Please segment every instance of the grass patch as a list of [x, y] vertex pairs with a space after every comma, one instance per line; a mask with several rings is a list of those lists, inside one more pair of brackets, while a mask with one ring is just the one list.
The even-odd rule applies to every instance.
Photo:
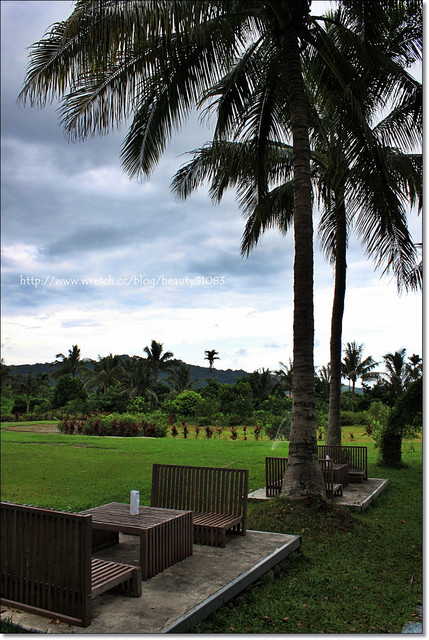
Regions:
[[[409, 621], [422, 593], [422, 449], [421, 441], [403, 446], [403, 458], [408, 467], [401, 469], [387, 469], [379, 466], [373, 443], [368, 444], [369, 476], [389, 478], [389, 487], [361, 514], [329, 505], [293, 503], [279, 499], [265, 503], [249, 503], [249, 529], [283, 532], [302, 536], [302, 553], [291, 561], [287, 569], [274, 577], [264, 578], [234, 600], [234, 606], [224, 606], [197, 627], [193, 632], [218, 633], [400, 633], [403, 624]], [[250, 490], [264, 486], [264, 459], [266, 455], [288, 456], [288, 445], [282, 441], [273, 448], [270, 441], [240, 440], [109, 438], [9, 431], [2, 428], [2, 498], [22, 503], [64, 509], [79, 510], [111, 501], [128, 501], [130, 489], [140, 489], [142, 503], [149, 504], [152, 462], [161, 462], [250, 468]]]

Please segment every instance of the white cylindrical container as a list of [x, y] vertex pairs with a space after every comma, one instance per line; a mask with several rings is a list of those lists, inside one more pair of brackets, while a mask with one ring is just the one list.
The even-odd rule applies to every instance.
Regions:
[[131, 515], [135, 515], [139, 514], [139, 504], [140, 494], [138, 490], [132, 490], [130, 493], [130, 513]]

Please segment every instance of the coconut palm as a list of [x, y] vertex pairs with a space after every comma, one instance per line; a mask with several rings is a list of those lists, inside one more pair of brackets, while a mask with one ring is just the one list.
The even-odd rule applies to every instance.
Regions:
[[171, 370], [170, 374], [167, 378], [167, 382], [171, 387], [174, 392], [178, 394], [190, 389], [195, 386], [195, 381], [191, 381], [191, 367], [180, 362]]
[[417, 354], [411, 354], [413, 355], [408, 357], [408, 361], [405, 365], [406, 373], [406, 380], [405, 382], [407, 386], [412, 382], [421, 378], [422, 376], [423, 365], [421, 357]]
[[279, 362], [281, 368], [274, 371], [275, 376], [277, 376], [277, 380], [276, 385], [278, 389], [291, 395], [293, 387], [293, 364], [290, 358], [288, 366], [282, 362]]
[[358, 345], [355, 341], [346, 343], [345, 353], [342, 363], [342, 376], [349, 380], [349, 389], [352, 384], [352, 411], [354, 411], [355, 401], [355, 389], [356, 381], [360, 378], [363, 382], [377, 379], [379, 374], [372, 370], [379, 364], [370, 356], [369, 356], [363, 360], [362, 357], [364, 345], [362, 344]]
[[[347, 242], [351, 227], [363, 238], [368, 255], [387, 273], [394, 272], [399, 288], [421, 288], [416, 249], [407, 228], [407, 205], [421, 207], [422, 179], [422, 155], [403, 152], [387, 144], [400, 142], [409, 150], [418, 141], [421, 130], [421, 84], [410, 79], [404, 68], [398, 63], [392, 72], [392, 59], [398, 57], [396, 42], [394, 48], [387, 38], [384, 50], [384, 64], [372, 78], [368, 73], [363, 79], [356, 72], [367, 67], [366, 58], [359, 65], [346, 54], [352, 43], [354, 51], [363, 49], [360, 35], [351, 37], [340, 21], [344, 18], [339, 10], [331, 19], [336, 22], [327, 28], [326, 33], [335, 44], [336, 51], [331, 46], [330, 55], [342, 61], [342, 80], [349, 86], [355, 86], [352, 112], [345, 101], [343, 87], [333, 86], [330, 93], [326, 94], [326, 86], [334, 84], [329, 76], [331, 68], [321, 65], [318, 47], [311, 48], [312, 54], [304, 57], [304, 75], [309, 92], [317, 85], [316, 79], [323, 76], [323, 101], [317, 92], [311, 101], [312, 149], [312, 176], [323, 210], [319, 230], [324, 251], [335, 267], [335, 281], [331, 331], [331, 354], [330, 415], [327, 440], [331, 444], [341, 444], [340, 405], [341, 387], [342, 324], [346, 286], [346, 260]], [[259, 146], [255, 135], [255, 142], [215, 141], [193, 152], [193, 158], [177, 172], [171, 186], [179, 197], [185, 198], [205, 180], [210, 179], [210, 194], [215, 201], [219, 201], [228, 187], [236, 188], [238, 201], [248, 219], [242, 241], [242, 253], [248, 255], [266, 229], [276, 225], [285, 233], [291, 225], [293, 210], [292, 147], [274, 142], [265, 148], [262, 163], [272, 184], [281, 184], [265, 194], [264, 203], [259, 200]], [[409, 90], [401, 94], [401, 100], [380, 123], [372, 125], [378, 110], [385, 105], [378, 94], [381, 74], [391, 76], [388, 86], [409, 84]], [[268, 72], [261, 57], [252, 67], [253, 86], [271, 87], [271, 93], [281, 95], [279, 88], [282, 80], [278, 61], [275, 74]], [[228, 85], [226, 81], [218, 84], [219, 104], [226, 100]], [[393, 14], [391, 29], [403, 24], [407, 16]], [[258, 92], [251, 95], [247, 112], [252, 113], [251, 106], [256, 109]], [[420, 35], [418, 30], [413, 36], [417, 44]]]
[[393, 392], [395, 397], [398, 398], [405, 389], [407, 373], [406, 352], [404, 347], [393, 353], [388, 353], [383, 356], [384, 365], [387, 373], [383, 375], [383, 378]]
[[152, 375], [153, 386], [155, 386], [158, 380], [159, 372], [162, 370], [168, 370], [168, 364], [175, 355], [171, 352], [167, 351], [163, 353], [163, 344], [152, 339], [151, 346], [144, 347], [144, 351], [147, 355], [147, 359]]
[[205, 358], [203, 359], [207, 359], [209, 362], [209, 366], [210, 376], [212, 376], [213, 370], [214, 361], [220, 359], [218, 356], [218, 352], [214, 349], [210, 350], [205, 350]]
[[72, 345], [72, 348], [68, 350], [68, 355], [66, 356], [61, 353], [56, 354], [56, 360], [54, 364], [60, 364], [59, 368], [51, 374], [52, 378], [56, 379], [65, 374], [69, 374], [74, 378], [85, 366], [81, 360], [81, 352], [78, 345]]
[[109, 355], [104, 357], [98, 356], [99, 360], [94, 365], [93, 370], [87, 372], [87, 380], [84, 386], [94, 388], [106, 394], [107, 387], [120, 384], [122, 369], [120, 357], [111, 353]]
[[[174, 129], [179, 127], [206, 90], [230, 70], [231, 64], [243, 49], [263, 50], [267, 58], [275, 58], [281, 62], [280, 70], [287, 87], [288, 127], [293, 144], [295, 258], [294, 265], [294, 398], [288, 474], [283, 486], [283, 495], [324, 495], [324, 487], [317, 459], [315, 415], [313, 351], [314, 335], [313, 302], [313, 235], [307, 100], [301, 66], [301, 56], [309, 42], [313, 42], [318, 29], [316, 20], [310, 21], [310, 0], [224, 0], [191, 2], [187, 0], [164, 0], [141, 2], [78, 0], [69, 19], [55, 25], [43, 40], [33, 46], [30, 65], [21, 98], [42, 106], [53, 96], [60, 95], [62, 123], [73, 138], [80, 139], [98, 133], [107, 133], [130, 115], [131, 123], [122, 152], [124, 169], [131, 175], [149, 174], [158, 161]], [[393, 4], [387, 0], [342, 0], [346, 10], [356, 16], [356, 25], [363, 26], [367, 44], [372, 46], [380, 41], [380, 31], [385, 19], [385, 8]], [[282, 139], [285, 120], [282, 113], [272, 109], [276, 104], [270, 91], [262, 91], [260, 104], [262, 111], [253, 111], [253, 122], [261, 122], [258, 152], [262, 157], [267, 140], [274, 136]], [[236, 109], [237, 101], [255, 90], [243, 74], [232, 72], [228, 79], [230, 89], [228, 100], [232, 109], [227, 117], [216, 123], [216, 137], [228, 134], [228, 126], [242, 114]], [[259, 163], [261, 201], [266, 190], [263, 166]]]

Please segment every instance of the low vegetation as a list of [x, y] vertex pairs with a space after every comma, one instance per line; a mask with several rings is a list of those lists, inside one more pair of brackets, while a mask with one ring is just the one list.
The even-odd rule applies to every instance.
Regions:
[[[198, 633], [399, 633], [403, 624], [411, 619], [422, 592], [422, 444], [418, 438], [404, 445], [403, 458], [406, 467], [397, 470], [377, 465], [378, 454], [373, 442], [368, 442], [369, 476], [389, 478], [389, 486], [363, 514], [318, 503], [307, 505], [277, 499], [266, 503], [249, 503], [249, 528], [302, 535], [302, 553], [277, 575], [269, 574], [192, 630]], [[43, 431], [48, 425], [42, 424], [6, 423], [2, 424], [2, 499], [16, 502], [76, 511], [111, 501], [128, 501], [130, 489], [140, 489], [142, 503], [149, 504], [152, 462], [162, 462], [194, 464], [250, 468], [250, 490], [264, 486], [264, 459], [266, 455], [288, 455], [288, 443], [283, 441], [221, 438], [113, 438], [62, 434], [55, 428], [49, 433]]]

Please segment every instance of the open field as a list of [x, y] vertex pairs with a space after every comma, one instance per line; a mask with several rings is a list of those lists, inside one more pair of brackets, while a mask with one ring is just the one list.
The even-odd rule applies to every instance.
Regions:
[[[401, 469], [387, 469], [379, 466], [373, 443], [368, 444], [369, 476], [389, 478], [389, 487], [367, 510], [358, 515], [336, 507], [306, 506], [283, 500], [249, 504], [249, 528], [302, 535], [302, 554], [292, 562], [286, 571], [262, 580], [236, 599], [232, 607], [224, 606], [194, 631], [208, 633], [399, 633], [403, 624], [411, 619], [422, 592], [422, 449], [421, 440], [403, 445], [403, 458], [408, 467]], [[18, 430], [16, 423], [2, 425], [2, 499], [55, 508], [77, 510], [111, 501], [128, 501], [130, 489], [140, 489], [142, 503], [149, 504], [152, 463], [156, 461], [216, 466], [247, 467], [250, 471], [250, 491], [264, 485], [264, 459], [266, 455], [287, 455], [288, 443], [267, 441], [193, 438], [189, 439], [105, 438], [86, 436], [72, 436], [44, 432], [40, 429], [31, 432]]]

